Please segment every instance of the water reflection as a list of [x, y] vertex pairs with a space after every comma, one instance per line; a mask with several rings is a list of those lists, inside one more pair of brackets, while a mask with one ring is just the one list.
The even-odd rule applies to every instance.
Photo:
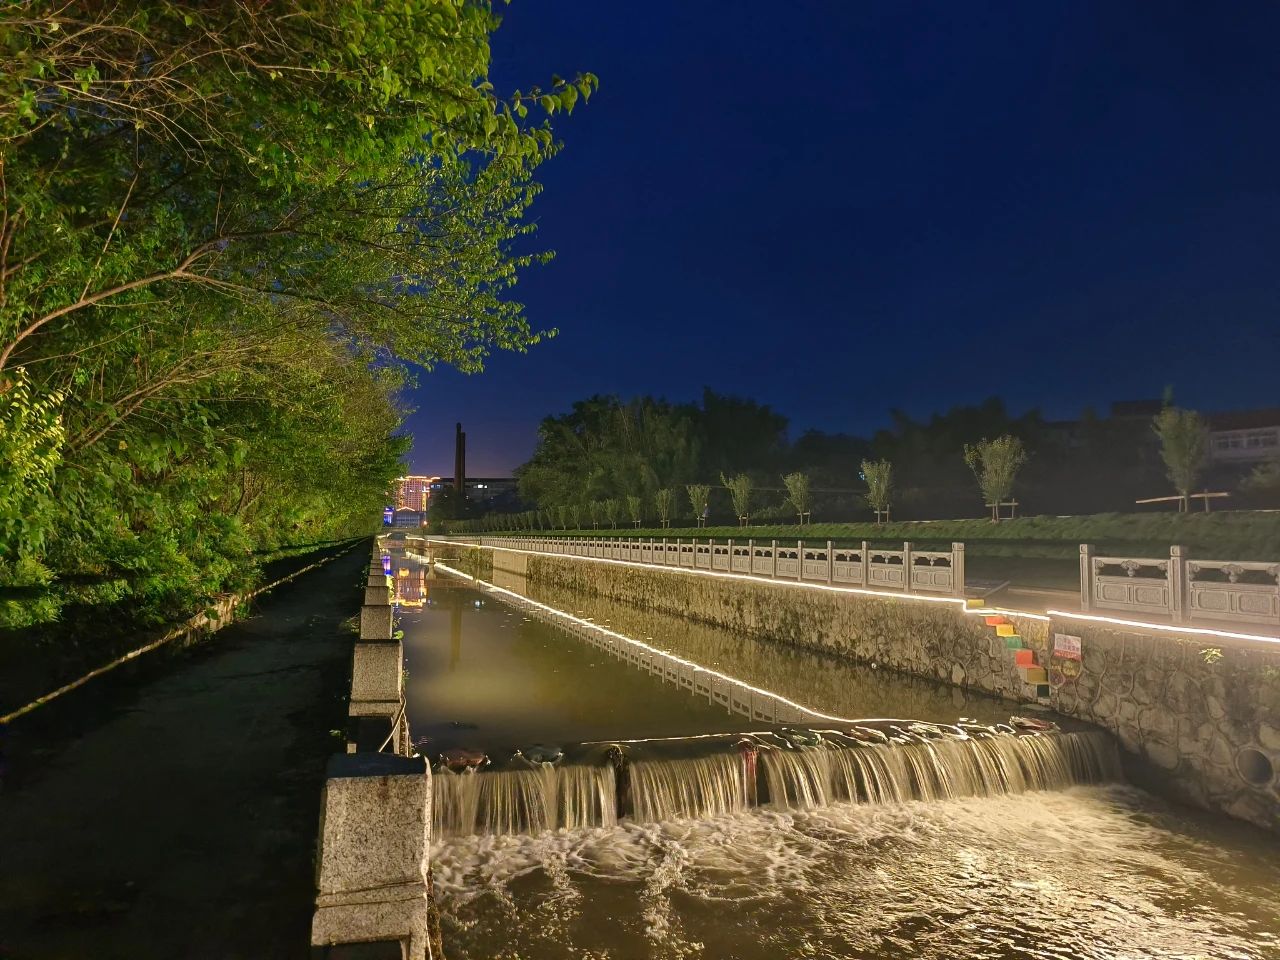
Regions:
[[764, 640], [756, 640], [728, 630], [650, 610], [636, 608], [602, 597], [572, 592], [552, 584], [528, 584], [525, 577], [495, 570], [493, 583], [544, 604], [602, 624], [622, 634], [643, 641], [712, 670], [716, 670], [800, 704], [819, 713], [852, 718], [892, 717], [951, 722], [964, 715], [988, 723], [1002, 722], [1019, 708], [1009, 702], [966, 690]]
[[[408, 712], [412, 734], [430, 754], [454, 746], [481, 749], [495, 757], [537, 741], [558, 744], [652, 736], [678, 736], [739, 731], [750, 726], [746, 721], [668, 686], [601, 653], [579, 639], [476, 590], [465, 581], [444, 577], [395, 577], [396, 583], [422, 584], [426, 601], [421, 606], [401, 605], [399, 624], [404, 634]], [[401, 561], [412, 571], [423, 571], [423, 563], [412, 558]]]

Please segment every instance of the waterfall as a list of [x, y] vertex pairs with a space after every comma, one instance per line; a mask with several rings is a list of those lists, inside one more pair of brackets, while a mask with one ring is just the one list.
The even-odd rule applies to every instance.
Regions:
[[558, 767], [546, 762], [536, 768], [485, 772], [470, 770], [458, 773], [444, 769], [436, 772], [433, 779], [433, 818], [435, 835], [538, 833], [559, 828], [614, 825], [617, 818], [614, 771], [609, 767], [573, 764]]
[[637, 822], [660, 822], [680, 818], [704, 818], [743, 811], [756, 802], [782, 808], [803, 809], [843, 802], [877, 805], [991, 796], [1121, 779], [1115, 744], [1107, 734], [1092, 732], [1019, 736], [1005, 734], [959, 739], [919, 739], [910, 743], [856, 744], [834, 733], [817, 745], [780, 748], [763, 735], [743, 746], [723, 744], [721, 751], [698, 757], [633, 759], [617, 770], [613, 764], [575, 763], [496, 771], [436, 772], [434, 783], [434, 820], [436, 835], [536, 833], [552, 829], [615, 825], [621, 796], [624, 815]]
[[639, 822], [660, 822], [680, 817], [702, 818], [740, 811], [747, 807], [747, 788], [743, 762], [737, 750], [731, 753], [722, 753], [693, 759], [649, 760], [636, 761], [628, 766], [631, 807], [631, 818]]
[[775, 749], [761, 751], [760, 760], [768, 790], [768, 802], [778, 807], [799, 808], [822, 806], [832, 802], [889, 803], [912, 799], [928, 801], [1018, 793], [1030, 790], [1059, 789], [1075, 784], [1117, 779], [1120, 773], [1113, 743], [1104, 733], [1079, 733], [1048, 736], [999, 736], [959, 740], [947, 739], [903, 744], [844, 747], [830, 743], [787, 750]]

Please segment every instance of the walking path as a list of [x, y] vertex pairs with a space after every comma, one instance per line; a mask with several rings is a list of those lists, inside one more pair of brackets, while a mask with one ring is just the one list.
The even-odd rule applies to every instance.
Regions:
[[359, 548], [259, 600], [256, 615], [210, 637], [200, 652], [116, 699], [115, 706], [37, 772], [25, 774], [17, 788], [0, 793], [0, 959], [91, 958], [97, 959], [306, 957], [314, 886], [313, 857], [326, 758], [341, 744], [329, 731], [343, 726], [352, 634], [343, 622], [358, 612], [367, 554]]

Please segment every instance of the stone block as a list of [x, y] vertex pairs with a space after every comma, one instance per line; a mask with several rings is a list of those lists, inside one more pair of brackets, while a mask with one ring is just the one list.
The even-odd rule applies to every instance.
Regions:
[[365, 606], [384, 606], [390, 604], [391, 592], [384, 579], [382, 583], [378, 585], [371, 585], [366, 587], [364, 602]]
[[386, 754], [350, 754], [331, 758], [322, 803], [317, 879], [318, 891], [311, 933], [312, 946], [392, 940], [406, 944], [412, 957], [428, 956], [428, 878], [431, 817], [431, 776], [422, 758], [404, 758]]
[[400, 704], [403, 676], [403, 661], [401, 644], [397, 641], [372, 643], [358, 642], [355, 647], [352, 671], [351, 702], [353, 709], [358, 702], [367, 701]]
[[391, 641], [393, 636], [393, 608], [389, 606], [377, 605], [364, 605], [361, 610], [360, 627], [360, 640], [365, 641]]

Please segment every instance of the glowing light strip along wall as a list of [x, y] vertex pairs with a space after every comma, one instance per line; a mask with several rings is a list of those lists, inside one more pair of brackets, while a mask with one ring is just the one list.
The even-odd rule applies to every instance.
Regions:
[[554, 618], [562, 619], [597, 632], [659, 656], [667, 660], [730, 683], [740, 688], [772, 699], [817, 719], [849, 724], [877, 722], [912, 722], [862, 718], [849, 718], [826, 714], [813, 710], [769, 690], [752, 685], [737, 678], [706, 667], [584, 619], [531, 599], [518, 593], [477, 578], [436, 560], [433, 565], [440, 570], [481, 584], [491, 591], [509, 596], [521, 604], [526, 604], [545, 612]]
[[773, 578], [754, 575], [662, 564], [608, 558], [590, 557], [571, 554], [469, 543], [462, 541], [443, 541], [428, 537], [427, 542], [456, 547], [463, 546], [478, 549], [499, 550], [536, 556], [549, 556], [643, 569], [658, 569], [690, 574], [758, 583], [762, 582], [790, 587], [800, 587], [831, 592], [844, 593], [958, 605], [963, 609], [966, 600], [960, 597], [927, 595], [900, 591], [877, 590], [799, 580]]
[[1157, 624], [1089, 614], [1050, 610], [1049, 614], [1054, 617], [1088, 621], [1111, 625], [1138, 628], [1145, 630], [1183, 634], [1192, 634], [1229, 639], [1237, 639], [1275, 644], [1280, 644], [1280, 637], [1257, 635], [1199, 627], [1195, 627], [1166, 624]]

